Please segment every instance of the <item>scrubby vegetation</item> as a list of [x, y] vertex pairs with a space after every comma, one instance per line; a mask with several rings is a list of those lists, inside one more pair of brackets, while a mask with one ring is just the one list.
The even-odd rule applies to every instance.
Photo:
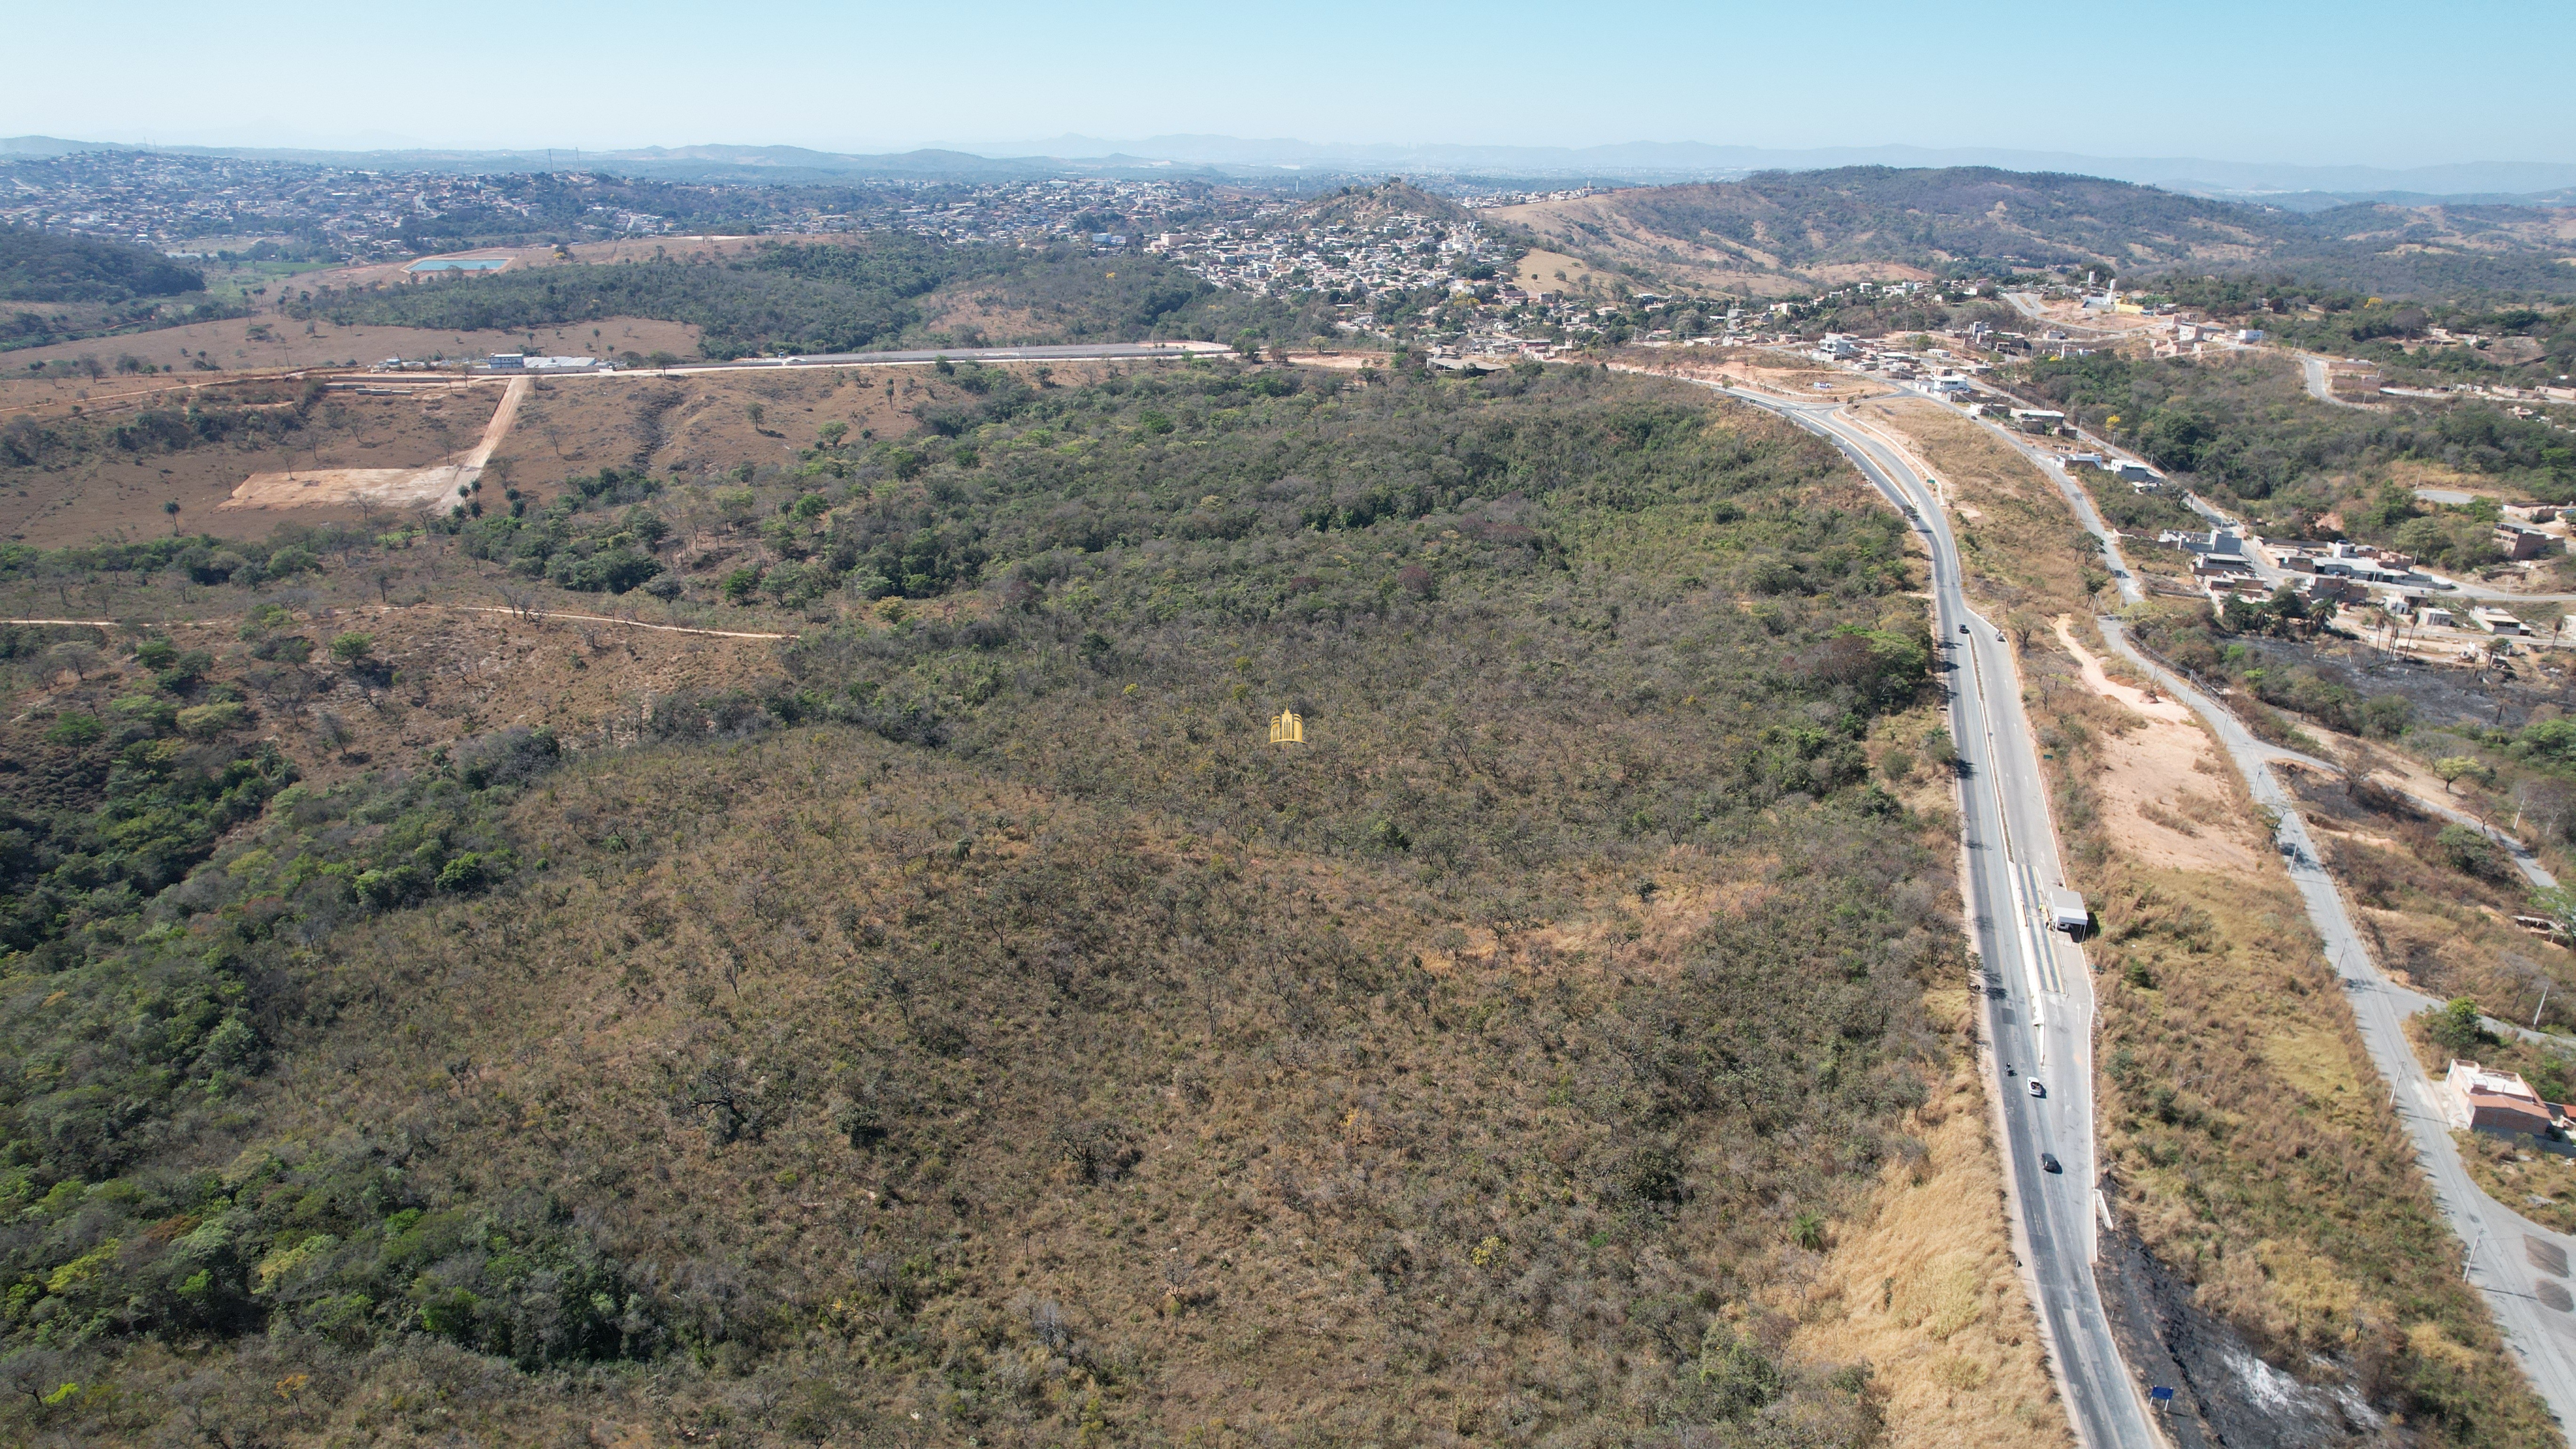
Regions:
[[[8, 1001], [6, 1301], [10, 1433], [37, 1441], [142, 1439], [170, 1427], [236, 1444], [390, 1432], [554, 1442], [607, 1418], [703, 1436], [814, 1441], [909, 1432], [982, 1442], [1331, 1440], [1862, 1444], [1877, 1431], [1872, 1372], [1788, 1352], [1803, 1265], [1918, 1147], [1905, 1123], [1951, 1055], [1921, 1014], [1920, 983], [1963, 968], [1933, 858], [1867, 768], [1874, 722], [1920, 705], [1931, 662], [1896, 523], [1802, 435], [1650, 384], [1570, 371], [1347, 387], [1228, 366], [1014, 392], [997, 382], [923, 443], [828, 442], [779, 475], [678, 482], [601, 474], [558, 505], [455, 519], [451, 548], [575, 590], [558, 563], [757, 546], [768, 561], [732, 609], [791, 608], [805, 635], [740, 690], [660, 690], [576, 741], [509, 728], [319, 788], [263, 766], [253, 709], [414, 689], [357, 628], [307, 625], [263, 598], [278, 555], [198, 588], [197, 608], [260, 605], [212, 668], [127, 633], [26, 637], [9, 757], [76, 780], [44, 805], [55, 904], [0, 963]], [[151, 879], [99, 880], [76, 862], [154, 787], [176, 845]], [[109, 556], [19, 553], [8, 576], [130, 597], [170, 585], [90, 571]], [[132, 760], [229, 789], [127, 783]], [[1306, 746], [1264, 742], [1279, 707], [1305, 714]], [[78, 702], [112, 687], [155, 702], [103, 714]]]
[[[2332, 408], [2307, 397], [2294, 362], [2254, 354], [2215, 364], [2189, 359], [2136, 359], [2106, 354], [2029, 363], [2017, 386], [2215, 495], [2255, 506], [2268, 519], [2301, 511], [2266, 530], [2289, 538], [2356, 492], [2376, 500], [2375, 476], [2395, 461], [2427, 463], [2492, 480], [2498, 486], [2553, 500], [2576, 498], [2576, 440], [2536, 419], [2516, 418], [2496, 408], [2468, 404], [2372, 413]], [[2379, 521], [2346, 510], [2343, 528], [2354, 537], [2446, 551], [2450, 541], [2438, 529], [2408, 534], [2400, 527], [2416, 516], [2409, 497], [2394, 517]]]
[[2398, 380], [2427, 382], [2472, 381], [2545, 385], [2576, 369], [2576, 308], [2475, 291], [2446, 299], [2390, 300], [2289, 275], [2158, 278], [2155, 286], [2178, 302], [2203, 309], [2214, 317], [2258, 327], [2297, 347], [2378, 363]]
[[[2244, 848], [2245, 869], [2193, 869], [2151, 864], [2117, 812], [2107, 779], [2143, 718], [2091, 689], [2039, 620], [2065, 615], [2079, 632], [2105, 579], [2092, 538], [2075, 529], [2047, 477], [1955, 418], [1917, 405], [1876, 414], [1913, 432], [1929, 461], [1978, 515], [1955, 526], [1982, 607], [2031, 621], [2019, 636], [2026, 705], [2039, 738], [2074, 883], [2093, 905], [2100, 931], [2085, 947], [2095, 974], [2102, 1160], [2114, 1214], [2150, 1257], [2191, 1285], [2195, 1307], [2221, 1318], [2267, 1361], [2313, 1383], [2341, 1383], [2436, 1443], [2527, 1443], [2548, 1434], [2543, 1408], [2517, 1376], [2478, 1296], [2458, 1281], [2458, 1247], [2384, 1103], [2386, 1097], [2288, 881], [2255, 863], [2264, 844], [2241, 795], [2223, 812], [2171, 818], [2186, 832]], [[2132, 636], [2256, 688], [2304, 689], [2294, 670], [2266, 670], [2251, 641], [2212, 622], [2207, 606], [2175, 604], [2131, 612]], [[2445, 862], [2438, 824], [2426, 830], [2408, 890], [2436, 871], [2511, 899], [2510, 893]], [[2305, 622], [2264, 611], [2261, 628], [2298, 631]]]
[[[685, 322], [702, 328], [702, 354], [718, 360], [768, 352], [824, 353], [904, 346], [955, 346], [1183, 337], [1303, 340], [1330, 325], [1265, 297], [1219, 290], [1155, 256], [1088, 257], [1070, 251], [951, 245], [902, 233], [882, 233], [844, 244], [778, 243], [728, 261], [571, 264], [394, 287], [314, 293], [287, 306], [291, 316], [327, 318], [336, 325], [371, 323], [457, 330], [517, 330], [624, 316]], [[966, 288], [1034, 320], [1006, 335], [965, 334], [927, 327], [925, 299], [944, 287]]]
[[0, 426], [0, 468], [60, 470], [101, 455], [159, 455], [211, 444], [284, 441], [305, 430], [310, 411], [321, 395], [318, 385], [285, 406], [244, 401], [191, 401], [174, 406], [150, 407], [104, 417], [43, 419], [22, 412]]
[[203, 273], [133, 243], [83, 235], [45, 232], [32, 227], [0, 223], [0, 300], [43, 302], [120, 302], [139, 297], [160, 297], [205, 290]]

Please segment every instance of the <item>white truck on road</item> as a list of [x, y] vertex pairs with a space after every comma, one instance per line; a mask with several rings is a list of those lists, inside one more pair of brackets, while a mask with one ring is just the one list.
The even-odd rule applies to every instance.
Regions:
[[2050, 889], [2049, 895], [2050, 901], [2051, 928], [2080, 936], [2090, 927], [2090, 910], [2079, 893], [2063, 887]]

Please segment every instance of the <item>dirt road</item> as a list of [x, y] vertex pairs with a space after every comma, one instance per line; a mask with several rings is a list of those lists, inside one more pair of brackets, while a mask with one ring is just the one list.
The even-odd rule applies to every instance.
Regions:
[[495, 450], [507, 434], [533, 381], [524, 375], [511, 380], [475, 447], [431, 467], [415, 469], [308, 469], [251, 475], [218, 508], [225, 511], [340, 505], [369, 502], [396, 509], [437, 511], [477, 480]]

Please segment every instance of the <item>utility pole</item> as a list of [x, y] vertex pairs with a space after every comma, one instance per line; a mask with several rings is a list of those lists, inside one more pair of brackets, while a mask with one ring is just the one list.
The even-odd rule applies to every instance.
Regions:
[[2535, 1009], [2531, 1030], [2538, 1031], [2542, 1012], [2545, 1008], [2551, 982], [2545, 978], [2539, 1004]]

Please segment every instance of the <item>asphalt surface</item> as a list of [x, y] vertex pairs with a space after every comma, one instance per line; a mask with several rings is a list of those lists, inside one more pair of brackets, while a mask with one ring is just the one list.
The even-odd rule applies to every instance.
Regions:
[[1235, 349], [1222, 344], [1194, 341], [955, 348], [809, 354], [658, 367], [607, 367], [502, 373], [479, 370], [464, 373], [440, 371], [385, 374], [389, 381], [448, 382], [462, 378], [519, 377], [569, 378], [576, 377], [673, 377], [746, 370], [800, 369], [864, 365], [923, 365], [945, 360], [962, 362], [1116, 360], [1174, 360], [1196, 355], [1228, 355]]
[[[1787, 418], [1833, 443], [1918, 528], [1931, 552], [1936, 626], [1948, 680], [1951, 729], [1958, 752], [1966, 890], [1981, 971], [1995, 1091], [2005, 1138], [2008, 1183], [2028, 1280], [2035, 1293], [2052, 1363], [2081, 1441], [2089, 1449], [2160, 1446], [2142, 1391], [2119, 1354], [2093, 1275], [2097, 1215], [2107, 1213], [2097, 1190], [2091, 1097], [2093, 1000], [2089, 967], [2080, 948], [2047, 927], [2047, 889], [2065, 884], [2057, 841], [2011, 654], [2001, 631], [1967, 607], [1958, 552], [1935, 487], [1894, 447], [1830, 404], [1809, 404], [1723, 387], [1729, 395]], [[2042, 1154], [2054, 1156], [2061, 1170], [2047, 1171]], [[2042, 1082], [2046, 1096], [2032, 1096], [2031, 1081]]]
[[[2441, 1002], [2389, 980], [2373, 963], [2297, 809], [2271, 767], [2287, 761], [2331, 771], [2330, 763], [2258, 740], [2232, 713], [2148, 659], [2129, 641], [2117, 619], [2099, 620], [2106, 642], [2204, 718], [2247, 782], [2256, 801], [2278, 812], [2282, 823], [2275, 842], [2346, 993], [2367, 1048], [2383, 1077], [2392, 1084], [2391, 1098], [2446, 1217], [2468, 1249], [2467, 1277], [2484, 1295], [2517, 1360], [2562, 1428], [2576, 1411], [2576, 1314], [2555, 1307], [2540, 1294], [2544, 1282], [2560, 1304], [2576, 1299], [2576, 1285], [2544, 1266], [2576, 1253], [2576, 1237], [2555, 1233], [2490, 1198], [2470, 1180], [2441, 1103], [2439, 1084], [2424, 1070], [2403, 1030], [2403, 1020]], [[2142, 598], [2110, 531], [2078, 481], [2007, 429], [1993, 428], [2057, 481], [2077, 518], [2104, 548], [2126, 603]], [[2421, 807], [2482, 831], [2504, 848], [2520, 875], [2537, 888], [2557, 883], [2522, 842], [2444, 803], [2409, 794]], [[2489, 1018], [2488, 1027], [2531, 1039], [2556, 1041], [2519, 1025]], [[2215, 521], [2232, 521], [2194, 496], [2188, 502]]]
[[1176, 358], [1199, 354], [1218, 355], [1234, 350], [1222, 344], [1201, 342], [1105, 344], [929, 349], [801, 355], [783, 358], [746, 359], [687, 370], [929, 363], [945, 358], [954, 361], [1039, 361], [1150, 358]]
[[[2576, 1306], [2576, 1287], [2563, 1266], [2576, 1257], [2576, 1236], [2557, 1234], [2487, 1196], [2468, 1176], [2435, 1079], [2423, 1068], [2403, 1030], [2404, 1019], [2434, 1002], [2382, 975], [2370, 956], [2273, 762], [2325, 763], [2263, 742], [2214, 701], [2140, 654], [2114, 618], [2099, 620], [2107, 642], [2205, 719], [2261, 804], [2279, 813], [2277, 847], [2349, 1000], [2356, 1022], [2442, 1210], [2466, 1248], [2466, 1278], [2485, 1298], [2516, 1360], [2562, 1429], [2576, 1412]], [[1955, 655], [1961, 619], [1977, 630], [1953, 685], [1951, 712], [1965, 770], [1961, 798], [1978, 940], [1991, 978], [2004, 960], [2005, 991], [1987, 1002], [1997, 1052], [2075, 1051], [2074, 1000], [2053, 988], [2083, 982], [2083, 1085], [2089, 1086], [2090, 981], [2079, 952], [2041, 931], [2025, 911], [2018, 932], [2006, 901], [2032, 881], [2024, 851], [2055, 871], [2056, 854], [2025, 723], [2014, 699], [1988, 704], [1985, 681], [2012, 681], [2009, 656], [1993, 629], [1965, 608], [1955, 548], [1930, 490], [1888, 445], [1828, 406], [1801, 404], [1728, 388], [1729, 393], [1825, 435], [1901, 508], [1911, 503], [1934, 554], [1936, 615]], [[2157, 1442], [2134, 1383], [2123, 1370], [2079, 1243], [2089, 1241], [2090, 1217], [2079, 1235], [2067, 1232], [2068, 1193], [2031, 1169], [2032, 1143], [2080, 1123], [2089, 1183], [2089, 1094], [2085, 1117], [2028, 1120], [2010, 1110], [2026, 1101], [2006, 1094], [2007, 1168], [2039, 1282], [2043, 1321], [2080, 1438], [2089, 1446]], [[1987, 425], [2057, 481], [2076, 517], [2100, 543], [2127, 603], [2143, 597], [2119, 549], [2078, 480], [2007, 429]], [[2437, 802], [2421, 801], [2503, 842], [2518, 871], [2536, 886], [2555, 882], [2520, 843]], [[2052, 1099], [2068, 1098], [2079, 1083], [2050, 1079]], [[2058, 950], [2074, 960], [2071, 974], [2050, 969]], [[2490, 1027], [2534, 1036], [2518, 1025], [2490, 1020]], [[2012, 1008], [2026, 1002], [2030, 1020], [2016, 1022]], [[1985, 750], [1970, 753], [1981, 720]], [[2204, 516], [2228, 520], [2194, 497]]]
[[2333, 406], [2366, 411], [2370, 410], [2366, 405], [2349, 401], [2335, 396], [2332, 390], [2329, 359], [2300, 353], [2299, 358], [2307, 392], [2315, 399]]
[[2270, 768], [2276, 760], [2305, 758], [2263, 743], [2213, 700], [2149, 661], [2128, 641], [2117, 620], [2104, 619], [2100, 625], [2110, 646], [2151, 672], [2161, 689], [2199, 712], [2246, 779], [2256, 801], [2280, 814], [2277, 846], [2345, 991], [2365, 1043], [2382, 1076], [2392, 1084], [2392, 1101], [2447, 1219], [2468, 1249], [2467, 1279], [2482, 1292], [2515, 1358], [2562, 1427], [2576, 1414], [2576, 1315], [2543, 1301], [2544, 1285], [2563, 1304], [2576, 1284], [2538, 1264], [2551, 1248], [2576, 1256], [2576, 1237], [2554, 1233], [2490, 1198], [2470, 1180], [2441, 1105], [2439, 1084], [2424, 1070], [2403, 1032], [2402, 1021], [2432, 1001], [2387, 979], [2373, 963], [2299, 813], [2296, 800]]

